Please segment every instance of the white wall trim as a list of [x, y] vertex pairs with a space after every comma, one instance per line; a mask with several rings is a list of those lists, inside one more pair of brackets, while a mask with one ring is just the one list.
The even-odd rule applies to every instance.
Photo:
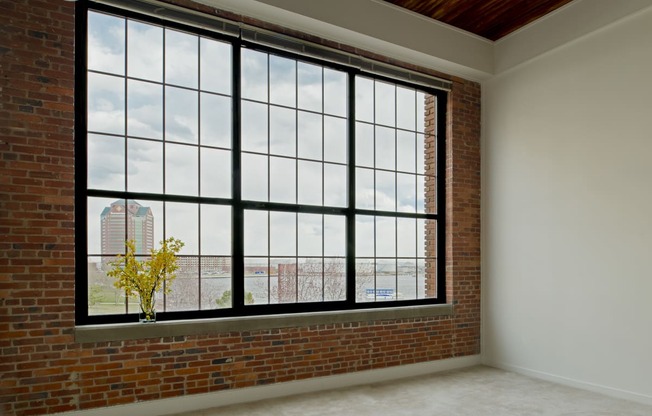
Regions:
[[127, 415], [150, 416], [160, 416], [186, 412], [203, 410], [221, 406], [252, 402], [261, 400], [329, 390], [366, 384], [382, 382], [430, 374], [445, 371], [470, 367], [481, 364], [481, 355], [470, 356], [392, 367], [350, 373], [254, 387], [220, 391], [212, 393], [191, 395], [88, 410], [58, 413], [58, 415], [80, 416], [84, 415], [101, 416], [122, 416]]
[[567, 386], [598, 393], [643, 404], [648, 405], [652, 405], [652, 396], [642, 394], [620, 389], [618, 389], [602, 385], [565, 377], [527, 368], [504, 363], [483, 362], [484, 365], [500, 369], [551, 382]]

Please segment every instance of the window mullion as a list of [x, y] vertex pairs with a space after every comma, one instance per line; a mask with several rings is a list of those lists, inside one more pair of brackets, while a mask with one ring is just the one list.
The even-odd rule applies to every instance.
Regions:
[[232, 306], [234, 310], [243, 310], [245, 293], [244, 288], [244, 209], [242, 204], [241, 181], [242, 174], [241, 155], [241, 126], [240, 122], [241, 112], [241, 46], [240, 42], [233, 42], [232, 47], [232, 159], [232, 191], [233, 203], [232, 214], [233, 218], [232, 225], [232, 295]]
[[351, 70], [348, 74], [348, 95], [347, 99], [348, 107], [348, 184], [347, 190], [348, 208], [346, 218], [346, 301], [350, 308], [354, 307], [356, 300], [356, 278], [355, 221], [355, 208], [356, 210], [355, 200], [356, 191], [355, 168], [355, 75]]

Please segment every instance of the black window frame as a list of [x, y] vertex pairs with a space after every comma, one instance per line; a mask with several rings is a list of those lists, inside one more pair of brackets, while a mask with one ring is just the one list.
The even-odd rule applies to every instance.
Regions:
[[[101, 197], [128, 200], [178, 202], [226, 205], [232, 207], [232, 307], [207, 310], [157, 312], [157, 320], [161, 321], [246, 316], [266, 316], [278, 314], [356, 310], [442, 304], [446, 303], [446, 129], [448, 90], [381, 75], [356, 67], [335, 63], [326, 56], [323, 60], [216, 32], [100, 3], [81, 2], [76, 5], [75, 102], [75, 318], [77, 325], [137, 322], [137, 314], [88, 315], [89, 296], [87, 262], [88, 249], [87, 232], [87, 197]], [[87, 26], [89, 10], [110, 14], [183, 31], [200, 36], [232, 43], [232, 171], [231, 198], [214, 198], [121, 191], [87, 190], [87, 126], [86, 122], [87, 100]], [[347, 151], [347, 207], [320, 206], [241, 200], [240, 106], [242, 101], [240, 86], [240, 48], [249, 48], [346, 72], [348, 76]], [[356, 128], [355, 105], [355, 83], [356, 75], [419, 90], [433, 96], [436, 101], [435, 128], [436, 158], [436, 213], [409, 213], [356, 208], [355, 142]], [[321, 302], [245, 305], [244, 274], [244, 210], [259, 210], [297, 213], [330, 214], [344, 216], [346, 225], [346, 300]], [[355, 223], [357, 215], [434, 220], [437, 225], [436, 247], [436, 298], [366, 302], [356, 302], [355, 283]]]

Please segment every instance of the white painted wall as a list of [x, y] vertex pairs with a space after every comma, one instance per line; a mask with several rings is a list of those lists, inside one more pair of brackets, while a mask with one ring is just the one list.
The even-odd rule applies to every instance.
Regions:
[[652, 9], [644, 10], [509, 70], [484, 83], [483, 184], [483, 353], [485, 363], [652, 403]]

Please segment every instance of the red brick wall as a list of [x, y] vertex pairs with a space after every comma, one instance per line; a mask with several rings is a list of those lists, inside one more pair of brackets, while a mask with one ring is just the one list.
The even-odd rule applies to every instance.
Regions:
[[[371, 322], [363, 322], [246, 332], [84, 344], [74, 342], [74, 206], [73, 111], [74, 3], [57, 0], [16, 0], [0, 2], [0, 88], [0, 353], [0, 404], [3, 414], [29, 415], [89, 408], [314, 377], [478, 354], [480, 349], [480, 90], [478, 84], [454, 78], [449, 105], [447, 171], [447, 296], [455, 305], [455, 316]], [[201, 10], [257, 24], [263, 23], [197, 6]], [[341, 48], [396, 64], [392, 60], [349, 48]], [[176, 0], [176, 4], [193, 5], [188, 0]], [[324, 43], [329, 42], [294, 33]]]

